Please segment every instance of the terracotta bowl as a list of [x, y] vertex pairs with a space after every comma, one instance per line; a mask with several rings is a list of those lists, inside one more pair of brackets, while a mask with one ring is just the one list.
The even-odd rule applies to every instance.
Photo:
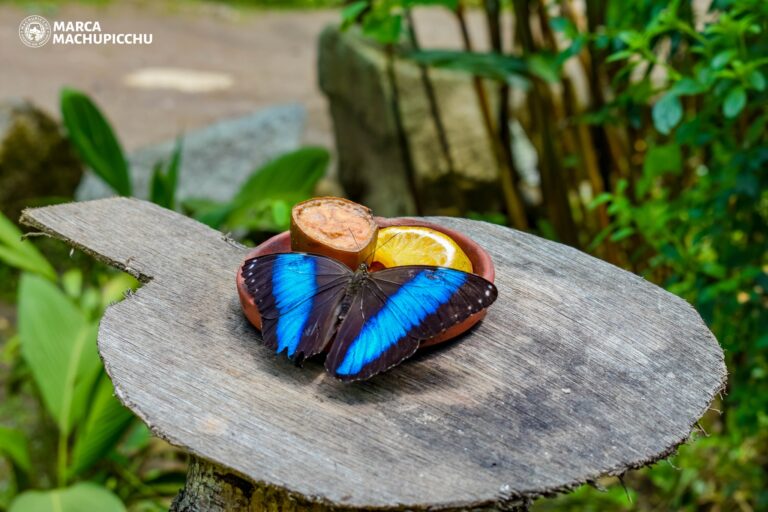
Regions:
[[[403, 226], [419, 226], [428, 227], [444, 233], [453, 239], [468, 256], [473, 266], [473, 272], [489, 281], [494, 283], [495, 271], [490, 257], [484, 249], [466, 235], [456, 231], [415, 218], [387, 218], [377, 217], [376, 220], [381, 228], [398, 225]], [[274, 236], [248, 252], [244, 260], [267, 254], [291, 252], [290, 241], [290, 235], [287, 231]], [[469, 329], [485, 317], [487, 309], [483, 309], [435, 337], [422, 342], [420, 348], [431, 346], [448, 340], [461, 334]], [[245, 316], [257, 329], [261, 330], [261, 318], [257, 306], [247, 292], [242, 274], [242, 264], [236, 275], [236, 284], [240, 300]]]

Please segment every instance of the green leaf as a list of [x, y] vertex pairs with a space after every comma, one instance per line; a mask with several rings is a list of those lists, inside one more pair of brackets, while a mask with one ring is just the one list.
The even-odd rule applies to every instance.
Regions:
[[355, 22], [356, 22], [361, 13], [369, 6], [369, 2], [365, 0], [353, 2], [343, 8], [341, 13], [342, 21], [342, 29], [345, 29]]
[[403, 7], [408, 8], [419, 6], [441, 6], [446, 8], [450, 10], [456, 10], [459, 4], [459, 0], [403, 0]]
[[615, 232], [610, 236], [610, 240], [616, 242], [627, 238], [635, 233], [634, 229], [630, 227], [624, 227]]
[[723, 112], [726, 118], [734, 118], [741, 112], [745, 105], [747, 98], [746, 91], [741, 87], [732, 88], [725, 99], [723, 106]]
[[30, 473], [31, 465], [28, 449], [27, 439], [25, 435], [22, 431], [15, 429], [0, 426], [0, 454], [7, 456], [15, 465], [26, 473]]
[[682, 117], [683, 112], [680, 100], [675, 94], [667, 93], [653, 106], [652, 113], [653, 121], [656, 128], [659, 132], [666, 135], [678, 124]]
[[63, 489], [56, 489], [45, 491], [28, 491], [21, 494], [12, 502], [8, 512], [83, 512], [87, 511], [110, 512], [125, 512], [126, 508], [117, 496], [106, 488], [92, 482], [83, 482]]
[[135, 290], [139, 284], [138, 280], [129, 274], [125, 273], [119, 273], [113, 275], [105, 282], [100, 286], [100, 308], [103, 310], [111, 304], [122, 300], [128, 290]]
[[245, 183], [232, 202], [230, 212], [225, 223], [229, 228], [241, 227], [250, 229], [277, 230], [287, 229], [287, 222], [279, 225], [274, 224], [273, 204], [278, 201], [283, 201], [292, 207], [296, 203], [311, 197], [317, 183], [325, 173], [330, 158], [327, 150], [317, 147], [306, 147], [286, 154], [272, 161], [253, 173]]
[[467, 72], [473, 75], [501, 81], [507, 81], [510, 75], [518, 75], [523, 76], [531, 74], [528, 63], [522, 58], [491, 53], [469, 52], [457, 50], [423, 50], [406, 53], [406, 56], [418, 63], [430, 66]]
[[56, 280], [56, 272], [50, 264], [37, 249], [32, 243], [27, 240], [22, 240], [22, 232], [7, 217], [0, 213], [0, 260], [13, 267], [42, 275], [51, 280]]
[[123, 406], [113, 394], [113, 386], [106, 373], [102, 372], [99, 379], [93, 399], [90, 404], [88, 415], [82, 428], [78, 429], [71, 462], [69, 469], [69, 478], [73, 477], [83, 472], [114, 449], [118, 441], [129, 427], [134, 416], [130, 411]]
[[548, 82], [558, 82], [560, 78], [560, 66], [558, 65], [557, 56], [541, 52], [539, 53], [531, 54], [527, 59], [528, 67], [532, 75], [534, 75]]
[[671, 144], [660, 145], [652, 147], [648, 150], [643, 163], [643, 174], [649, 176], [655, 177], [667, 173], [679, 174], [682, 170], [682, 151], [678, 144], [671, 143]]
[[191, 198], [183, 201], [183, 209], [192, 217], [202, 223], [216, 229], [221, 228], [231, 213], [234, 208], [234, 203], [224, 203], [204, 198]]
[[154, 164], [150, 181], [149, 199], [151, 202], [159, 205], [165, 207], [167, 194], [165, 188], [165, 183], [162, 166], [162, 162], [159, 161]]
[[654, 146], [649, 149], [645, 157], [643, 164], [643, 174], [638, 183], [637, 192], [640, 197], [644, 196], [657, 178], [667, 173], [678, 174], [682, 171], [683, 163], [683, 157], [681, 149], [678, 144], [670, 143], [670, 144]]
[[707, 88], [705, 85], [691, 78], [683, 78], [674, 84], [668, 92], [679, 96], [702, 94], [700, 93], [706, 92]]
[[592, 210], [602, 204], [612, 201], [614, 197], [612, 193], [606, 192], [602, 192], [595, 197], [588, 205], [588, 210]]
[[18, 314], [18, 327], [22, 356], [29, 366], [35, 382], [39, 389], [47, 409], [56, 422], [61, 432], [68, 434], [84, 414], [88, 398], [101, 368], [96, 346], [97, 325], [87, 320], [82, 312], [56, 287], [48, 281], [31, 274], [23, 274], [19, 285]]
[[66, 294], [73, 299], [77, 299], [81, 295], [83, 288], [83, 274], [81, 270], [77, 269], [70, 269], [61, 276], [61, 285]]
[[402, 31], [402, 15], [395, 15], [384, 14], [380, 15], [370, 15], [365, 18], [362, 28], [365, 35], [374, 39], [380, 43], [385, 45], [392, 44], [396, 44], [400, 39]]
[[760, 91], [764, 91], [766, 87], [766, 80], [764, 76], [760, 70], [756, 69], [752, 70], [747, 77], [749, 83], [755, 90]]
[[109, 123], [95, 104], [82, 92], [68, 88], [62, 88], [60, 95], [60, 105], [63, 121], [68, 133], [69, 138], [82, 160], [103, 180], [117, 193], [124, 196], [132, 196], [132, 186], [128, 165], [121, 147]]
[[712, 60], [710, 64], [710, 68], [717, 70], [724, 68], [733, 58], [737, 56], [737, 51], [733, 49], [728, 49], [718, 53]]
[[150, 185], [150, 200], [154, 203], [166, 208], [171, 209], [175, 209], [175, 197], [178, 184], [178, 174], [180, 166], [182, 149], [182, 139], [178, 137], [175, 147], [168, 164], [167, 169], [163, 169], [163, 162], [158, 162], [154, 165]]

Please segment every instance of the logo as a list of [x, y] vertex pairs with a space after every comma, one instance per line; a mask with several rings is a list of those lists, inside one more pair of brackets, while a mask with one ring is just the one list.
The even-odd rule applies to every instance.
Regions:
[[32, 15], [23, 19], [19, 27], [19, 36], [23, 44], [29, 47], [36, 48], [43, 46], [48, 42], [51, 36], [51, 26], [47, 20], [43, 17], [38, 15]]

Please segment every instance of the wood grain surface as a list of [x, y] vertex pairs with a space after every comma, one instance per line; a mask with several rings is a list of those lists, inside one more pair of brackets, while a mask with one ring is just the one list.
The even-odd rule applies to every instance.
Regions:
[[21, 220], [136, 276], [146, 284], [135, 294], [108, 309], [99, 328], [99, 349], [118, 397], [162, 438], [247, 479], [321, 503], [362, 508], [435, 508], [493, 506], [565, 490], [605, 474], [619, 474], [667, 456], [683, 441], [723, 385], [726, 373], [722, 349], [690, 304], [636, 276], [569, 247], [503, 227], [463, 219], [435, 218], [430, 220], [467, 233], [489, 251], [496, 267], [499, 298], [484, 321], [464, 337], [418, 356], [370, 381], [349, 385], [334, 381], [316, 360], [297, 367], [263, 347], [258, 334], [243, 317], [235, 290], [235, 274], [247, 249], [198, 222], [146, 202], [120, 198], [26, 210]]

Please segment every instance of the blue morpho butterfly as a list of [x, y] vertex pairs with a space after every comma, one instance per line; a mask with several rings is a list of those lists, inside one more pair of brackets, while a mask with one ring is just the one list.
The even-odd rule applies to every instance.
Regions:
[[253, 297], [262, 318], [262, 336], [266, 345], [280, 353], [284, 352], [296, 362], [323, 352], [331, 344], [325, 363], [327, 371], [343, 381], [363, 380], [388, 369], [414, 354], [422, 341], [433, 337], [493, 303], [497, 296], [497, 289], [492, 283], [477, 275], [444, 267], [426, 266], [400, 266], [369, 273], [365, 262], [354, 272], [337, 260], [321, 255], [294, 252], [264, 255], [246, 260], [241, 270], [248, 293]]

